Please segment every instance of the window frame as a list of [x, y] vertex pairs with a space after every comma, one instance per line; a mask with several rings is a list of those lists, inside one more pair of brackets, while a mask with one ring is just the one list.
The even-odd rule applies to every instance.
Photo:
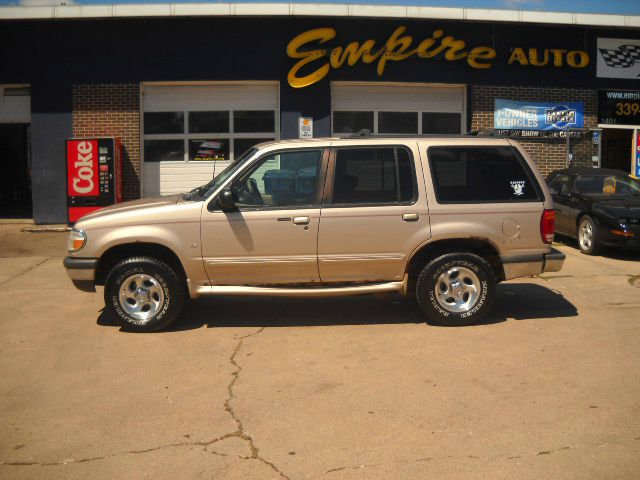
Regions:
[[249, 171], [253, 170], [256, 165], [268, 156], [286, 153], [310, 151], [320, 151], [321, 155], [313, 203], [308, 205], [294, 206], [268, 206], [246, 207], [238, 207], [232, 212], [250, 212], [263, 211], [286, 210], [297, 210], [315, 208], [321, 208], [322, 204], [322, 197], [327, 176], [327, 167], [329, 162], [330, 148], [326, 146], [318, 146], [314, 147], [307, 147], [286, 149], [272, 150], [258, 156], [224, 183], [219, 189], [217, 193], [208, 201], [207, 208], [208, 212], [223, 212], [218, 203], [218, 198], [221, 191], [230, 187], [233, 182], [242, 177]]
[[[495, 204], [530, 203], [543, 203], [545, 200], [545, 196], [537, 179], [527, 162], [517, 148], [512, 145], [478, 145], [432, 145], [426, 148], [427, 161], [429, 168], [429, 176], [436, 202], [440, 205], [471, 204]], [[468, 149], [470, 148], [507, 148], [512, 151], [517, 161], [522, 168], [533, 189], [536, 194], [536, 198], [532, 199], [516, 199], [494, 200], [457, 200], [449, 201], [440, 199], [439, 196], [438, 186], [435, 177], [435, 170], [432, 157], [430, 151], [436, 149]]]
[[[154, 162], [154, 163], [183, 164], [195, 164], [223, 162], [233, 162], [237, 157], [235, 150], [235, 139], [259, 139], [272, 138], [277, 142], [280, 138], [279, 110], [267, 110], [274, 112], [274, 132], [234, 132], [234, 111], [266, 111], [264, 108], [260, 109], [249, 109], [245, 108], [236, 110], [232, 109], [225, 110], [217, 109], [206, 110], [200, 109], [189, 109], [185, 108], [176, 110], [167, 109], [159, 110], [145, 110], [141, 112], [141, 124], [142, 144], [148, 140], [182, 140], [184, 145], [184, 151], [183, 160], [175, 160]], [[228, 121], [228, 132], [207, 133], [207, 132], [189, 133], [189, 117], [192, 112], [209, 112], [207, 111], [223, 112], [228, 112], [229, 116]], [[164, 113], [174, 112], [183, 114], [183, 131], [180, 133], [160, 133], [148, 134], [144, 133], [144, 115], [147, 113]], [[214, 140], [225, 140], [229, 142], [229, 158], [222, 160], [191, 160], [189, 152], [189, 142], [192, 140], [201, 140], [205, 141]], [[143, 161], [146, 162], [143, 151]]]
[[[330, 150], [324, 193], [322, 200], [322, 208], [353, 208], [372, 207], [395, 206], [410, 206], [416, 204], [420, 196], [418, 185], [416, 170], [416, 165], [412, 149], [405, 144], [363, 144], [358, 145], [332, 146]], [[333, 203], [333, 194], [337, 153], [338, 150], [356, 149], [371, 149], [373, 148], [383, 149], [396, 148], [402, 148], [408, 153], [412, 180], [413, 194], [411, 200], [407, 201], [364, 203]], [[396, 176], [398, 169], [398, 165], [396, 162]], [[399, 178], [395, 178], [398, 185]], [[397, 194], [400, 195], [399, 189]]]
[[[345, 132], [338, 132], [334, 130], [335, 125], [334, 118], [334, 113], [339, 112], [350, 112], [373, 113], [373, 125], [372, 134], [383, 135], [398, 135], [390, 133], [379, 132], [379, 122], [378, 113], [416, 113], [418, 116], [417, 133], [401, 134], [402, 135], [431, 135], [422, 133], [423, 123], [423, 113], [447, 113], [460, 115], [460, 130], [459, 134], [465, 133], [466, 125], [465, 110], [438, 110], [428, 109], [424, 110], [392, 109], [331, 109], [331, 128], [332, 136], [339, 137], [352, 134]], [[432, 134], [435, 135], [450, 135], [448, 134]]]

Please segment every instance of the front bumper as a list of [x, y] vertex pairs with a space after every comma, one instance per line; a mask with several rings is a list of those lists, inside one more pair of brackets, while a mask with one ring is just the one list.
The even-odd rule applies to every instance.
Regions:
[[[640, 249], [640, 227], [634, 225], [633, 227], [624, 229], [622, 228], [616, 228], [606, 227], [601, 229], [598, 240], [603, 245], [613, 247], [618, 247], [632, 249]], [[611, 230], [623, 231], [633, 235], [631, 236], [615, 235]]]
[[99, 260], [97, 258], [90, 258], [66, 257], [63, 262], [65, 268], [68, 276], [76, 287], [77, 288], [83, 291], [95, 291], [95, 274]]
[[552, 247], [549, 253], [542, 254], [506, 256], [501, 257], [505, 275], [505, 280], [522, 277], [541, 275], [541, 273], [561, 271], [566, 255]]

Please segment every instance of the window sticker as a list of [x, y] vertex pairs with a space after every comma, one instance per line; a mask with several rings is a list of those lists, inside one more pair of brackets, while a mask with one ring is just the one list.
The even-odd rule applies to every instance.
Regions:
[[519, 196], [525, 195], [524, 194], [525, 181], [521, 180], [517, 180], [515, 181], [511, 181], [510, 184], [514, 191], [514, 195]]
[[612, 176], [608, 176], [610, 177], [605, 177], [603, 185], [603, 194], [615, 194], [616, 190], [616, 178]]

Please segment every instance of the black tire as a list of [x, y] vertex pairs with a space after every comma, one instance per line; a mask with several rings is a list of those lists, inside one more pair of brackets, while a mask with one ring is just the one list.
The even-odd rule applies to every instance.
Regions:
[[[466, 325], [477, 323], [490, 309], [495, 299], [496, 289], [496, 282], [491, 265], [483, 258], [475, 254], [467, 253], [453, 253], [440, 256], [428, 262], [422, 269], [418, 277], [416, 288], [417, 301], [426, 317], [428, 323], [439, 325], [453, 326]], [[439, 280], [444, 274], [447, 282], [455, 282], [458, 278], [458, 284], [454, 285], [456, 292], [452, 291], [450, 298], [454, 300], [459, 292], [463, 304], [459, 307], [469, 309], [457, 312], [455, 304], [446, 304], [443, 298], [451, 287], [451, 283], [447, 286]], [[475, 293], [470, 293], [470, 284], [476, 285]], [[437, 285], [442, 295], [439, 301], [436, 292]], [[450, 277], [447, 273], [450, 269], [454, 272]], [[467, 286], [459, 285], [460, 281]], [[441, 289], [443, 284], [447, 289]], [[474, 275], [468, 274], [470, 270]]]
[[[123, 329], [132, 332], [151, 332], [161, 330], [167, 327], [179, 317], [184, 304], [185, 292], [182, 282], [174, 270], [165, 263], [157, 259], [148, 257], [134, 257], [122, 261], [113, 267], [106, 279], [104, 291], [106, 312], [120, 323]], [[124, 282], [131, 278], [141, 274], [152, 278], [154, 287], [157, 292], [150, 295], [157, 295], [160, 301], [156, 302], [159, 306], [155, 315], [148, 319], [142, 320], [132, 315], [124, 309], [120, 301], [120, 292]], [[147, 290], [147, 298], [150, 299], [149, 293]]]
[[[578, 222], [577, 234], [576, 235], [581, 253], [588, 255], [596, 255], [600, 252], [599, 235], [599, 227], [593, 218], [588, 215], [583, 215]], [[591, 237], [588, 243], [583, 237], [583, 226], [587, 224], [590, 225]]]

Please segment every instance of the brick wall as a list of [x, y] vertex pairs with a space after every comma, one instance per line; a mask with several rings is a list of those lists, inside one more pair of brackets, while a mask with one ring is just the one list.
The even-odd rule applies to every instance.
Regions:
[[[518, 101], [580, 102], [584, 102], [584, 126], [591, 128], [597, 126], [597, 117], [598, 99], [597, 90], [532, 87], [480, 86], [471, 86], [471, 113], [472, 117], [471, 130], [477, 130], [493, 128], [494, 102], [496, 98]], [[566, 167], [566, 138], [559, 139], [543, 138], [541, 139], [517, 139], [524, 147], [534, 160], [541, 172], [545, 175], [556, 169]], [[579, 141], [575, 157], [582, 159], [590, 158], [590, 137], [586, 136]]]
[[122, 138], [123, 150], [123, 196], [125, 200], [140, 198], [140, 142], [139, 84], [75, 84], [73, 88], [73, 134], [77, 137], [104, 136], [116, 136]]

